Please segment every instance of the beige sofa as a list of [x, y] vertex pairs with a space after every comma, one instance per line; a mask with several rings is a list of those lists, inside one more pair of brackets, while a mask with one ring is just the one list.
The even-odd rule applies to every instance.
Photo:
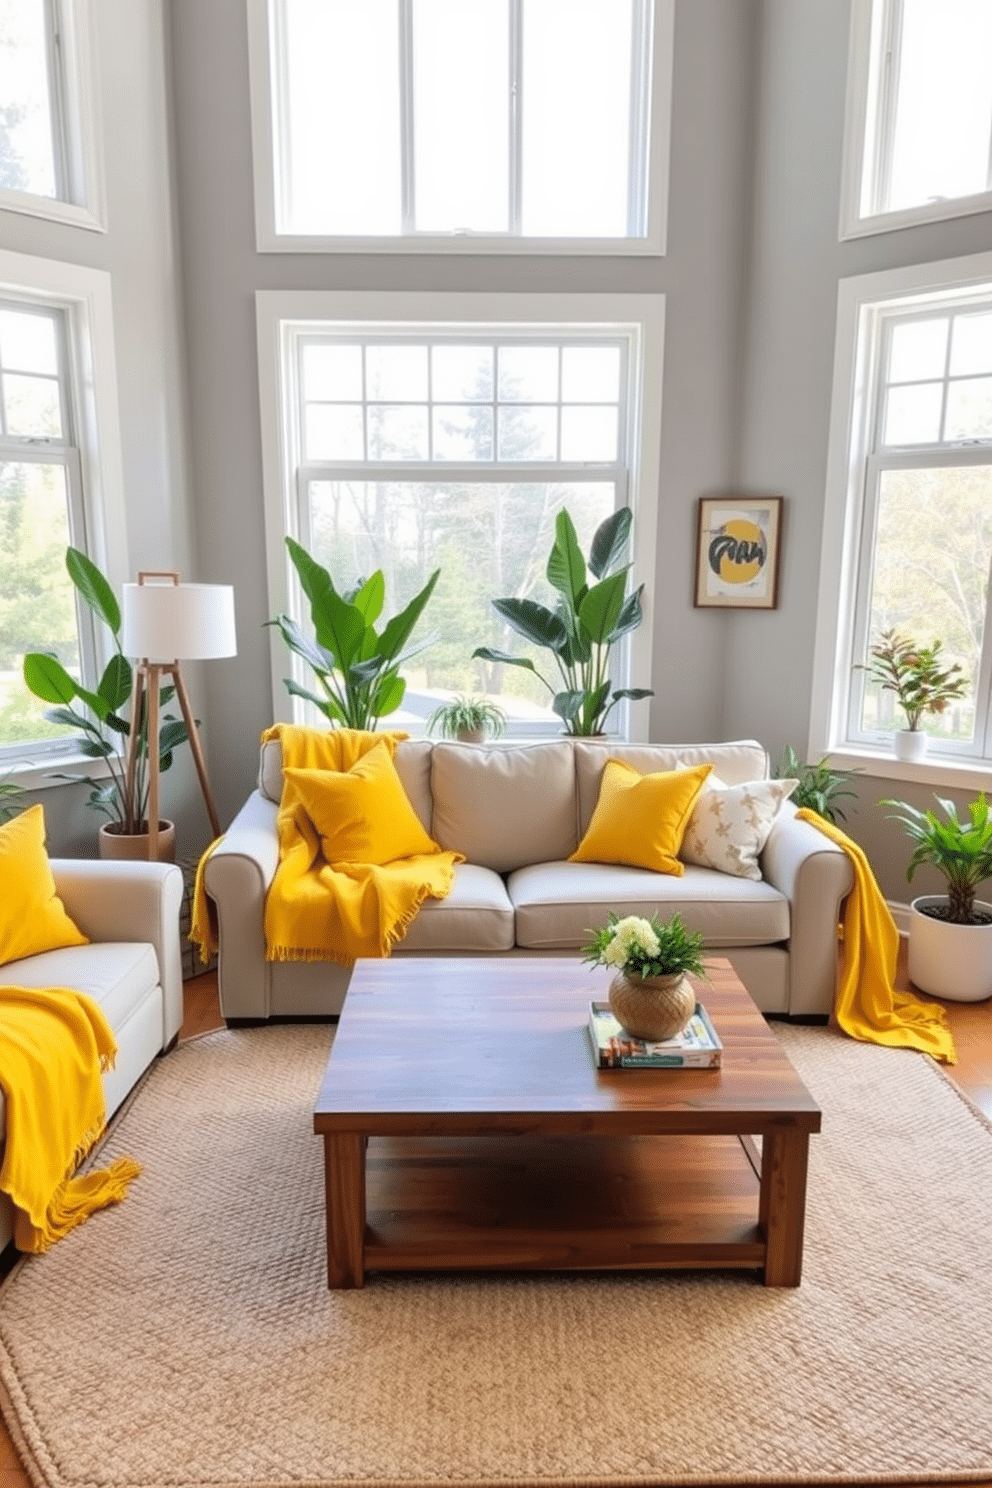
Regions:
[[[184, 883], [179, 867], [157, 863], [54, 859], [50, 860], [57, 891], [70, 917], [92, 943], [33, 955], [0, 967], [0, 986], [71, 987], [94, 998], [106, 1015], [119, 1047], [114, 1068], [102, 1077], [108, 1117], [117, 1109], [156, 1055], [175, 1041], [183, 1020], [181, 946], [179, 929]], [[13, 1235], [13, 1215], [8, 1195], [0, 1193], [0, 1250], [8, 1244]], [[4, 1096], [0, 1090], [0, 1152], [6, 1133]]]
[[[565, 739], [509, 748], [411, 740], [399, 744], [394, 763], [423, 826], [440, 845], [466, 854], [447, 899], [426, 901], [394, 955], [535, 955], [578, 951], [611, 909], [621, 915], [681, 912], [689, 926], [702, 931], [707, 949], [729, 958], [763, 1012], [795, 1016], [829, 1014], [835, 989], [838, 910], [853, 881], [847, 856], [785, 803], [761, 855], [761, 882], [687, 864], [683, 878], [629, 867], [566, 862], [585, 832], [597, 801], [605, 761], [620, 758], [642, 773], [708, 763], [727, 786], [768, 777], [768, 755], [755, 740], [692, 746], [615, 744]], [[258, 784], [206, 865], [203, 884], [215, 907], [219, 932], [219, 990], [222, 1015], [229, 1021], [335, 1014], [341, 1010], [351, 970], [329, 962], [267, 962], [263, 926], [264, 898], [278, 863], [276, 820], [282, 777], [281, 746], [272, 741], [262, 746]]]

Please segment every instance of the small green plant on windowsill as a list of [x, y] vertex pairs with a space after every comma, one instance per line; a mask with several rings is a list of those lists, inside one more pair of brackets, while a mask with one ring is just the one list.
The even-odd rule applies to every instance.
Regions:
[[24, 807], [25, 791], [7, 775], [0, 780], [0, 824], [8, 821], [20, 814]]
[[506, 715], [503, 709], [491, 699], [479, 696], [458, 695], [453, 699], [439, 706], [427, 719], [427, 733], [439, 732], [443, 738], [460, 740], [464, 742], [481, 742], [487, 737], [499, 737], [505, 731]]
[[921, 645], [889, 628], [869, 648], [870, 661], [857, 664], [857, 669], [867, 671], [871, 679], [884, 690], [893, 691], [905, 715], [907, 730], [918, 732], [925, 714], [939, 715], [945, 711], [948, 703], [967, 695], [969, 684], [958, 663], [947, 663], [942, 655], [942, 642], [936, 638], [930, 646]]
[[832, 823], [845, 820], [845, 813], [837, 802], [844, 797], [857, 798], [857, 793], [848, 787], [849, 774], [830, 769], [828, 756], [824, 756], [816, 763], [803, 763], [792, 745], [787, 745], [774, 769], [774, 778], [783, 779], [795, 778], [799, 782], [789, 798], [797, 807], [810, 809]]

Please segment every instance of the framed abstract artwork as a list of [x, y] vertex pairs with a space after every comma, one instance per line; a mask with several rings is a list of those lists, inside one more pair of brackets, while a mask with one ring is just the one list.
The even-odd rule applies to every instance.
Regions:
[[700, 607], [774, 609], [777, 604], [783, 497], [704, 497], [699, 499], [695, 591], [694, 605]]

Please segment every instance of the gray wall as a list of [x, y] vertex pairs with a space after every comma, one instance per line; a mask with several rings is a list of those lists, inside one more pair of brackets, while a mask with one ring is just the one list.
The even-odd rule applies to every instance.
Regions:
[[[734, 614], [729, 624], [723, 729], [727, 736], [757, 735], [776, 758], [787, 742], [804, 752], [808, 734], [838, 283], [844, 277], [987, 250], [992, 240], [992, 213], [842, 242], [838, 238], [849, 19], [849, 0], [762, 0], [757, 68], [753, 208], [746, 293], [747, 327], [744, 350], [738, 471], [742, 493], [778, 492], [787, 498], [780, 607], [774, 612]], [[924, 806], [933, 804], [932, 789], [867, 774], [853, 782], [860, 796], [844, 825], [866, 850], [886, 897], [901, 902], [917, 892], [942, 891], [944, 881], [921, 871], [908, 891], [905, 874], [909, 842], [877, 801], [890, 795]], [[940, 793], [964, 801], [972, 795], [940, 787]]]

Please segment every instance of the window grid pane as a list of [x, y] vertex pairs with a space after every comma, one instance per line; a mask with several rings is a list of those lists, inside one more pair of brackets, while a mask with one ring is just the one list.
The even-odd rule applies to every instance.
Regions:
[[74, 593], [65, 565], [65, 550], [70, 541], [67, 471], [63, 463], [0, 459], [0, 699], [0, 752], [36, 741], [72, 736], [72, 729], [50, 723], [43, 717], [47, 706], [31, 693], [24, 683], [21, 662], [25, 652], [54, 650], [68, 671], [78, 678], [80, 663]]
[[[955, 466], [943, 464], [909, 469], [886, 469], [879, 474], [875, 522], [874, 567], [868, 611], [869, 636], [873, 639], [889, 628], [926, 646], [939, 637], [947, 662], [957, 662], [970, 683], [968, 695], [939, 714], [927, 714], [921, 722], [926, 733], [958, 747], [974, 741], [978, 682], [981, 672], [992, 543], [992, 465]], [[889, 733], [907, 724], [893, 692], [866, 680], [860, 721], [863, 731]]]
[[269, 44], [273, 55], [272, 148], [277, 233], [319, 237], [384, 237], [464, 234], [574, 239], [643, 237], [648, 150], [645, 134], [651, 110], [640, 105], [650, 92], [653, 0], [477, 0], [469, 7], [464, 0], [363, 0], [361, 5], [332, 4], [329, 0], [268, 0]]
[[926, 446], [992, 439], [992, 312], [968, 309], [950, 315], [893, 319], [888, 328], [885, 378], [881, 386], [880, 446], [884, 448]]
[[11, 304], [0, 304], [0, 437], [68, 443], [69, 437], [66, 420], [69, 403], [65, 377], [61, 365], [61, 328], [59, 312], [21, 309]]
[[[616, 341], [538, 344], [467, 341], [338, 341], [310, 336], [301, 343], [300, 366], [303, 452], [306, 462], [334, 464], [457, 461], [461, 463], [519, 463], [556, 461], [613, 465], [618, 461], [623, 375], [622, 347]], [[360, 385], [365, 395], [353, 396]]]
[[4, 44], [0, 48], [0, 94], [4, 107], [4, 126], [0, 156], [0, 188], [55, 199], [58, 194], [58, 173], [49, 66], [49, 38], [47, 8], [43, 0], [0, 0], [0, 33]]

